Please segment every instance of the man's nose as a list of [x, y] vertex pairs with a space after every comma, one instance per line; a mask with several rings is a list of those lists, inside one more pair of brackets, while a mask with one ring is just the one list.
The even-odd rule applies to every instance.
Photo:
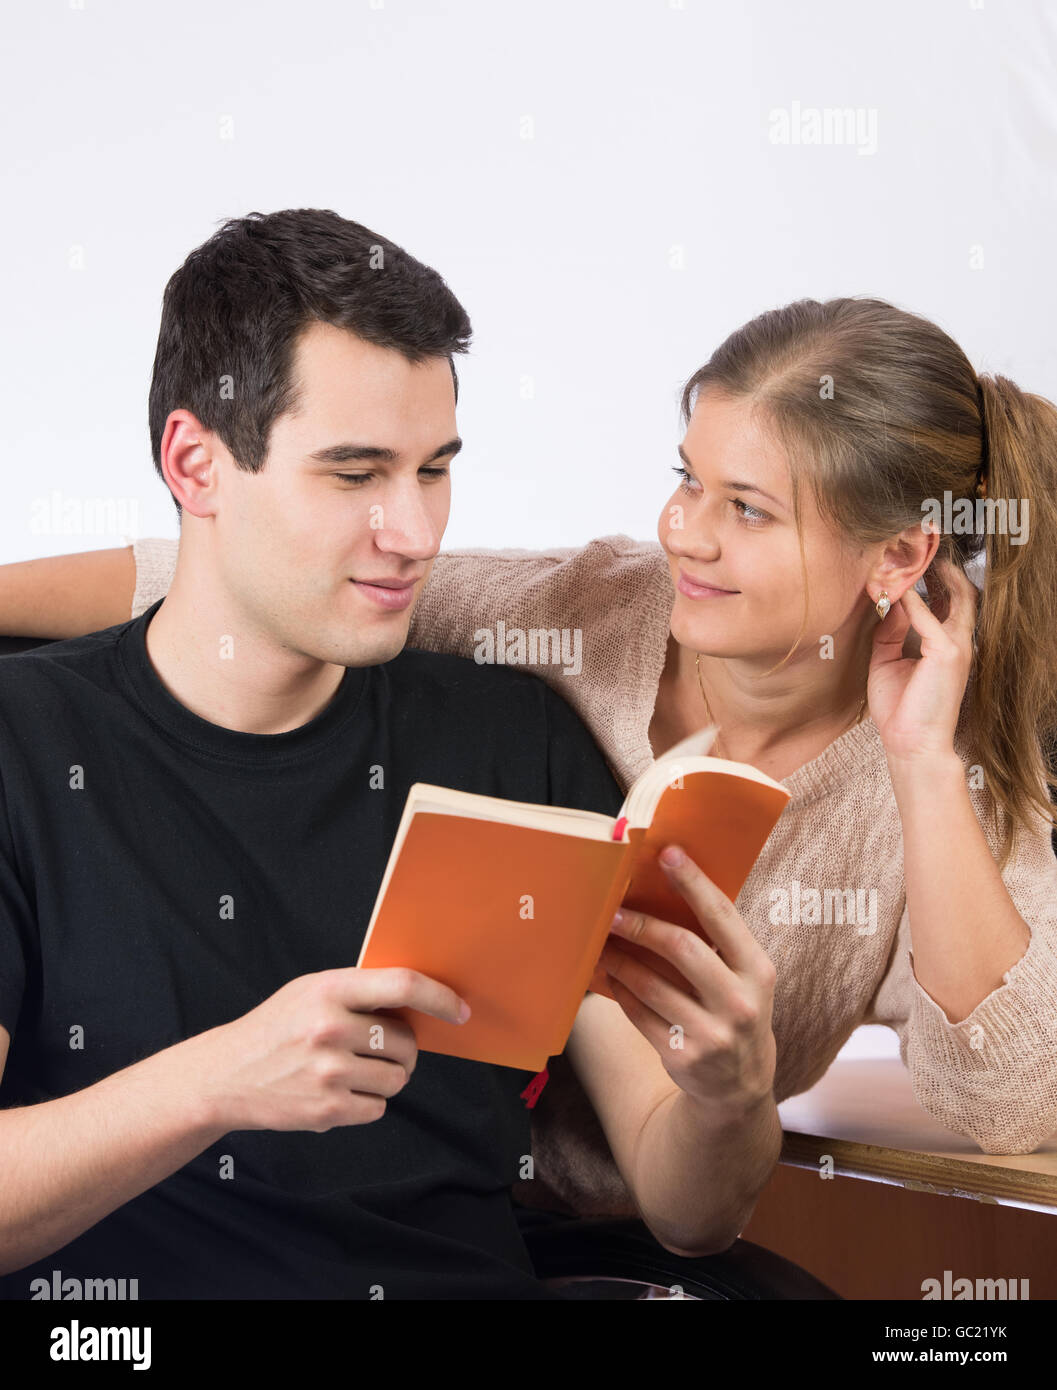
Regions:
[[437, 525], [417, 485], [412, 485], [411, 489], [390, 497], [380, 507], [382, 514], [375, 526], [377, 533], [376, 542], [382, 548], [423, 559], [432, 558], [437, 552], [440, 538]]

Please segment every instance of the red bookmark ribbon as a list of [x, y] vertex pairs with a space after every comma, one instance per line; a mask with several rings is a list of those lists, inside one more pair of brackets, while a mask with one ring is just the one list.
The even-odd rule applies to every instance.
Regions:
[[549, 1073], [546, 1066], [535, 1075], [521, 1094], [521, 1098], [524, 1099], [526, 1108], [532, 1109], [536, 1103], [549, 1078]]

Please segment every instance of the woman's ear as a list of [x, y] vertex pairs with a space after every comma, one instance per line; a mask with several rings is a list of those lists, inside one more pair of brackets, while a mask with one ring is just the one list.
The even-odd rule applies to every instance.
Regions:
[[880, 589], [888, 589], [891, 598], [893, 593], [902, 594], [912, 579], [915, 591], [929, 604], [929, 595], [925, 575], [935, 563], [940, 547], [939, 533], [931, 521], [924, 521], [908, 528], [880, 547], [875, 568], [871, 570], [870, 579]]

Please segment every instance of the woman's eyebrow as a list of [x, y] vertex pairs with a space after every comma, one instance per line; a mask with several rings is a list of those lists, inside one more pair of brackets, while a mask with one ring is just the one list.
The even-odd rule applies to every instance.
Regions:
[[[720, 487], [743, 492], [754, 492], [775, 503], [779, 507], [785, 510], [785, 504], [764, 490], [753, 484], [729, 480], [720, 481]], [[692, 469], [693, 465], [681, 445], [677, 445], [679, 457]]]

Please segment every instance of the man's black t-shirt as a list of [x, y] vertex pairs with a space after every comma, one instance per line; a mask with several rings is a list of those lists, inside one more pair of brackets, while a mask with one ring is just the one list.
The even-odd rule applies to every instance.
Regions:
[[[334, 698], [316, 718], [294, 730], [269, 736], [230, 730], [201, 719], [166, 692], [148, 657], [144, 634], [161, 600], [131, 623], [0, 659], [0, 1022], [12, 1035], [0, 1106], [31, 1105], [80, 1090], [186, 1037], [242, 1016], [296, 976], [355, 963], [409, 787], [416, 780], [501, 797], [617, 813], [622, 796], [599, 750], [569, 705], [538, 677], [408, 648], [388, 664], [348, 669]], [[69, 1279], [137, 1279], [139, 1298], [543, 1298], [515, 1219], [509, 1191], [530, 1148], [530, 1114], [520, 1096], [532, 1073], [423, 1052], [410, 1079], [377, 1121], [327, 1131], [235, 1131], [68, 1244], [0, 1281], [0, 1298], [28, 1299]]]

